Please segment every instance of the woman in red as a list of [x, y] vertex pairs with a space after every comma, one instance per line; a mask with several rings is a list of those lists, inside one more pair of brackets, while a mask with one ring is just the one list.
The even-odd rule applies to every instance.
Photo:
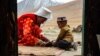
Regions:
[[22, 15], [22, 16], [18, 18], [18, 45], [23, 45], [30, 46], [34, 46], [40, 44], [41, 45], [46, 42], [48, 42], [50, 41], [41, 34], [42, 30], [40, 29], [40, 25], [45, 22], [45, 21], [51, 17], [51, 11], [44, 7], [41, 8], [41, 9], [34, 14], [28, 14]]

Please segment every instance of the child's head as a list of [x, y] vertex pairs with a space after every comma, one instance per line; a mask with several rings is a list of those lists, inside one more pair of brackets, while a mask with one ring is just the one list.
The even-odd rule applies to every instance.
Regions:
[[58, 17], [57, 20], [58, 27], [60, 28], [64, 27], [67, 23], [67, 21], [66, 17]]

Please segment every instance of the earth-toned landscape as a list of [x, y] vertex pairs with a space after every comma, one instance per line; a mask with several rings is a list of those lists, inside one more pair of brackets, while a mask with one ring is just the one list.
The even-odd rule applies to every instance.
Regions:
[[[83, 13], [83, 1], [81, 0], [75, 0], [75, 1], [61, 5], [57, 6], [49, 7], [49, 8], [52, 12], [53, 16], [52, 20], [49, 20], [42, 25], [41, 27], [43, 31], [43, 33], [46, 37], [52, 41], [52, 40], [56, 40], [57, 37], [59, 33], [60, 29], [58, 27], [56, 22], [57, 18], [58, 17], [63, 16], [67, 17], [68, 23], [70, 26], [72, 31], [74, 27], [75, 29], [78, 25], [82, 25], [82, 19], [83, 21], [82, 17], [83, 19], [82, 13], [83, 15], [82, 11]], [[72, 49], [72, 51], [68, 51], [60, 50], [56, 48], [50, 47], [46, 48], [48, 47], [24, 47], [26, 46], [22, 47], [24, 46], [19, 46], [19, 53], [24, 54], [35, 54], [37, 56], [81, 56], [82, 52], [82, 45], [80, 45], [79, 44], [78, 49], [77, 51], [73, 51]], [[82, 36], [82, 32], [74, 32], [72, 33], [74, 37], [74, 40], [75, 42], [80, 41], [82, 44], [82, 38], [83, 40]], [[31, 56], [29, 55], [18, 55], [21, 56]]]

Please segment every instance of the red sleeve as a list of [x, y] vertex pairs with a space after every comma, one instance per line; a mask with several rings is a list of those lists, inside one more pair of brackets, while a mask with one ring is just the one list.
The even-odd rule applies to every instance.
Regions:
[[40, 27], [36, 25], [35, 24], [32, 30], [34, 32], [32, 33], [34, 36], [34, 33], [36, 37], [46, 42], [49, 41], [46, 37], [41, 34], [42, 31]]
[[39, 39], [34, 36], [30, 34], [26, 35], [22, 38], [22, 39], [17, 42], [20, 44], [22, 44], [28, 46], [33, 46], [37, 44], [39, 40]]
[[40, 34], [40, 39], [46, 42], [50, 41], [45, 37], [46, 36], [41, 35]]

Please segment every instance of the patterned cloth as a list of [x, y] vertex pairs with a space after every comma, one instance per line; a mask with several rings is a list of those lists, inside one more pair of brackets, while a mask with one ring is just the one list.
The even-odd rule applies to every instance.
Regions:
[[18, 17], [18, 45], [22, 45], [33, 46], [35, 45], [40, 41], [38, 40], [47, 41], [49, 40], [47, 39], [42, 35], [41, 34], [42, 31], [38, 25], [36, 20], [37, 16], [33, 14], [24, 14], [26, 15], [22, 15], [19, 19]]

